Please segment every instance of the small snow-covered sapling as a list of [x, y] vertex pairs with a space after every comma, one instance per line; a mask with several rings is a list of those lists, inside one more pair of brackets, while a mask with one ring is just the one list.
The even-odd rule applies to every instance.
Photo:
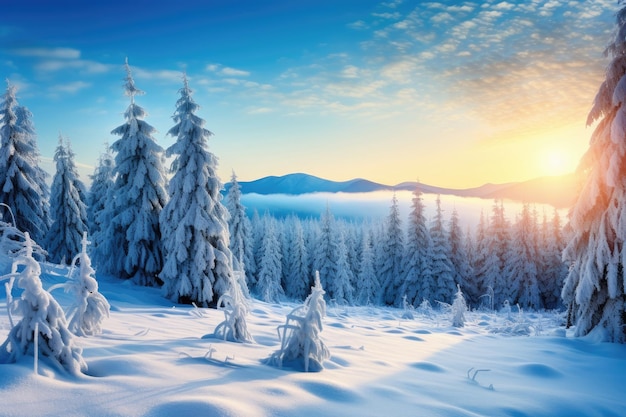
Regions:
[[[82, 349], [75, 345], [72, 333], [68, 329], [65, 315], [62, 309], [50, 293], [44, 290], [40, 279], [41, 269], [39, 264], [33, 257], [33, 244], [28, 232], [24, 232], [25, 240], [23, 249], [13, 262], [10, 276], [17, 279], [17, 284], [23, 291], [20, 299], [16, 300], [15, 310], [23, 317], [10, 331], [6, 341], [0, 347], [0, 363], [14, 363], [26, 355], [35, 357], [35, 341], [37, 339], [39, 354], [47, 358], [51, 365], [75, 375], [79, 374], [86, 370], [87, 366], [82, 357]], [[23, 266], [22, 272], [17, 272], [18, 266]]]
[[281, 348], [270, 356], [270, 362], [280, 367], [286, 364], [298, 366], [302, 365], [305, 372], [312, 371], [321, 371], [323, 367], [323, 362], [330, 357], [330, 352], [320, 337], [322, 329], [322, 319], [326, 311], [326, 306], [323, 296], [325, 292], [321, 285], [318, 271], [316, 270], [315, 283], [310, 294], [305, 301], [303, 305], [295, 308], [287, 316], [285, 324], [278, 327], [278, 333], [281, 340]]
[[[98, 284], [94, 276], [95, 272], [91, 265], [91, 260], [87, 252], [87, 246], [90, 242], [87, 239], [87, 233], [83, 232], [82, 247], [81, 253], [75, 256], [71, 265], [68, 282], [64, 284], [66, 291], [71, 291], [75, 296], [75, 301], [68, 313], [69, 325], [69, 329], [75, 334], [79, 336], [89, 336], [99, 334], [103, 331], [101, 325], [104, 319], [109, 317], [110, 305], [104, 296], [98, 292]], [[75, 269], [77, 262], [79, 266], [78, 276], [75, 276]]]
[[224, 310], [225, 320], [217, 326], [214, 332], [215, 335], [224, 339], [237, 342], [255, 342], [247, 328], [246, 317], [248, 313], [248, 303], [244, 295], [239, 281], [236, 275], [229, 278], [229, 290], [218, 299], [217, 308]]

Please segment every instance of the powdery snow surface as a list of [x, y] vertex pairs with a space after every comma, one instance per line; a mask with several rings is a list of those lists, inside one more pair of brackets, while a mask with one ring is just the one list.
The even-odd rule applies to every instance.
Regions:
[[[452, 328], [450, 313], [440, 312], [429, 316], [415, 311], [413, 320], [403, 319], [403, 310], [367, 307], [338, 307], [329, 302], [322, 337], [332, 355], [321, 372], [307, 373], [267, 366], [264, 361], [280, 347], [276, 328], [285, 323], [285, 317], [297, 304], [274, 305], [254, 300], [247, 323], [256, 343], [244, 344], [223, 341], [212, 336], [214, 328], [225, 319], [222, 311], [170, 304], [153, 288], [137, 287], [113, 278], [99, 277], [100, 291], [111, 304], [111, 317], [103, 322], [103, 334], [76, 340], [89, 367], [88, 375], [76, 378], [56, 372], [43, 361], [39, 361], [39, 375], [34, 375], [32, 358], [28, 357], [16, 364], [0, 365], [0, 416], [260, 416], [575, 416], [623, 416], [626, 405], [622, 390], [626, 382], [626, 345], [599, 343], [590, 338], [574, 339], [561, 326], [563, 316], [531, 313], [467, 313], [465, 328]], [[64, 269], [44, 264], [44, 288], [63, 281]], [[5, 340], [10, 328], [3, 294], [0, 290], [0, 339]], [[59, 290], [52, 293], [66, 309], [72, 301], [71, 296]]]

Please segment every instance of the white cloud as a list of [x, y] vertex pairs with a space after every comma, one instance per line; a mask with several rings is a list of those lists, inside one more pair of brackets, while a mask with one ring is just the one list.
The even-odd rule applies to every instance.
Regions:
[[208, 64], [205, 68], [207, 71], [215, 73], [222, 76], [231, 77], [246, 77], [250, 75], [249, 71], [242, 70], [224, 66], [220, 64]]
[[68, 93], [72, 94], [89, 87], [93, 84], [82, 81], [77, 81], [65, 84], [61, 84], [55, 85], [50, 87], [50, 92], [55, 93]]
[[38, 71], [49, 72], [60, 71], [68, 69], [75, 69], [82, 70], [88, 73], [103, 73], [117, 67], [107, 64], [103, 64], [98, 62], [86, 60], [78, 60], [73, 59], [69, 60], [45, 60], [35, 65], [35, 67]]
[[169, 81], [178, 83], [182, 83], [183, 77], [183, 71], [167, 70], [151, 70], [136, 67], [132, 67], [132, 72], [134, 76], [140, 79]]
[[358, 20], [347, 25], [349, 28], [359, 30], [363, 30], [369, 28], [369, 24], [368, 26], [364, 21], [360, 20]]
[[221, 71], [221, 74], [226, 76], [245, 77], [249, 76], [250, 72], [233, 68], [228, 67], [224, 67]]
[[71, 48], [19, 48], [12, 51], [16, 54], [22, 56], [51, 59], [79, 59], [81, 54], [79, 50]]

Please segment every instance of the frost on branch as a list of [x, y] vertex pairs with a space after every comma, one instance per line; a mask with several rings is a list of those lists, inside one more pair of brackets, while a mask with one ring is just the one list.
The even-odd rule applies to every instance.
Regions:
[[278, 327], [278, 333], [281, 340], [281, 348], [270, 356], [269, 362], [280, 367], [286, 366], [297, 369], [302, 369], [306, 372], [311, 371], [321, 371], [323, 367], [323, 362], [330, 357], [330, 352], [319, 336], [322, 330], [322, 319], [325, 314], [326, 306], [323, 296], [325, 292], [320, 283], [319, 273], [316, 270], [315, 283], [310, 294], [302, 305], [291, 311], [287, 316], [285, 324]]
[[242, 290], [241, 281], [246, 279], [244, 271], [234, 271], [235, 278], [231, 279], [229, 290], [218, 299], [217, 308], [224, 310], [225, 320], [217, 326], [214, 332], [215, 336], [231, 341], [238, 342], [255, 342], [247, 328], [246, 317], [248, 313], [248, 304]]
[[[24, 289], [21, 298], [15, 301], [15, 311], [23, 317], [10, 331], [6, 341], [0, 347], [0, 363], [14, 363], [24, 356], [34, 356], [35, 336], [35, 329], [38, 325], [38, 346], [40, 355], [47, 357], [50, 363], [61, 370], [65, 370], [71, 374], [77, 375], [86, 370], [87, 366], [82, 357], [82, 349], [74, 345], [73, 335], [68, 329], [65, 315], [62, 309], [50, 293], [44, 290], [40, 279], [41, 269], [39, 263], [32, 257], [33, 251], [33, 244], [27, 231], [25, 234], [25, 248], [13, 262], [11, 274], [1, 277], [10, 280], [7, 294], [9, 294], [15, 277], [19, 288]], [[17, 268], [23, 266], [22, 271], [18, 273]]]
[[[90, 336], [102, 333], [102, 321], [109, 316], [110, 305], [104, 296], [98, 292], [98, 283], [93, 275], [96, 271], [92, 268], [90, 258], [87, 253], [87, 246], [90, 242], [87, 239], [87, 233], [84, 232], [82, 240], [82, 250], [80, 254], [76, 255], [73, 259], [69, 273], [68, 282], [54, 286], [49, 290], [52, 291], [56, 286], [64, 288], [66, 292], [70, 292], [75, 296], [75, 300], [67, 315], [69, 322], [69, 328], [71, 332], [78, 336]], [[75, 270], [78, 263], [78, 271]]]

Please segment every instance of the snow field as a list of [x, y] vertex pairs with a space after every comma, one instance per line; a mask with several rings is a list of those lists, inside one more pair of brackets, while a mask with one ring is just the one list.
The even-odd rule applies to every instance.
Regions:
[[[416, 312], [414, 321], [401, 319], [402, 310], [370, 307], [340, 307], [329, 304], [321, 335], [332, 355], [321, 372], [307, 373], [267, 366], [264, 361], [281, 346], [276, 329], [285, 322], [285, 317], [298, 303], [270, 304], [254, 300], [246, 322], [256, 344], [229, 343], [213, 336], [214, 328], [225, 319], [222, 311], [170, 304], [155, 288], [138, 287], [111, 277], [99, 277], [100, 292], [111, 302], [111, 317], [105, 320], [101, 336], [75, 338], [89, 367], [86, 376], [74, 377], [56, 372], [41, 359], [38, 376], [34, 376], [31, 356], [16, 364], [0, 365], [0, 394], [4, 400], [0, 416], [156, 416], [189, 415], [235, 416], [380, 416], [384, 415], [405, 416], [620, 416], [626, 404], [621, 391], [626, 381], [626, 345], [597, 343], [591, 338], [570, 338], [561, 326], [561, 315], [467, 312], [465, 328], [452, 328], [450, 313], [436, 312], [430, 317]], [[45, 288], [62, 281], [62, 268], [45, 265], [42, 277]], [[9, 330], [4, 294], [0, 294], [0, 337], [5, 338]], [[55, 290], [54, 295], [65, 308], [71, 301], [70, 295]], [[529, 335], [510, 335], [524, 329]]]

